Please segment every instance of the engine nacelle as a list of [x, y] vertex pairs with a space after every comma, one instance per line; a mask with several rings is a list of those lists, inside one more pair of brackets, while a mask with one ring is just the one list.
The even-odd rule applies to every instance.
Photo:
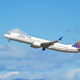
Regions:
[[31, 47], [34, 48], [40, 48], [41, 47], [41, 43], [35, 42], [32, 44], [31, 43]]

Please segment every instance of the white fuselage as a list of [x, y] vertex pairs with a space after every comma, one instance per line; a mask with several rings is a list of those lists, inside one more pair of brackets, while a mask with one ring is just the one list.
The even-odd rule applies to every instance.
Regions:
[[[36, 48], [41, 48], [41, 43], [51, 42], [52, 41], [45, 40], [38, 38], [32, 37], [25, 34], [11, 33], [7, 33], [9, 34], [5, 34], [4, 37], [9, 38], [7, 39], [21, 42], [26, 43], [31, 45], [31, 47]], [[66, 45], [59, 43], [55, 43], [55, 44], [48, 47], [47, 49], [50, 49], [58, 51], [66, 52], [75, 53], [79, 52], [78, 48], [72, 47], [72, 45]]]

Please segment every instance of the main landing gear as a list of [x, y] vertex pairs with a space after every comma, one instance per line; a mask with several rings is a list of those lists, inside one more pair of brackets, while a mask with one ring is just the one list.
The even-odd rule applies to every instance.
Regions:
[[47, 49], [44, 47], [41, 49], [44, 51]]

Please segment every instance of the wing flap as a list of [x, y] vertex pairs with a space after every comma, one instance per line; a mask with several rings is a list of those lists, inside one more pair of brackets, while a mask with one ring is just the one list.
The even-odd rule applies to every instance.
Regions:
[[41, 46], [43, 46], [47, 47], [53, 45], [54, 43], [58, 43], [60, 41], [51, 41], [53, 42], [41, 43]]

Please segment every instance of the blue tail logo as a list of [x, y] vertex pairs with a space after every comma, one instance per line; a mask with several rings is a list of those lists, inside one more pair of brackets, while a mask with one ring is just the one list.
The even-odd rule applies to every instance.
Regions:
[[80, 48], [80, 41], [76, 42], [73, 46], [72, 44], [72, 47]]
[[61, 41], [63, 37], [62, 35], [59, 39], [59, 41]]

